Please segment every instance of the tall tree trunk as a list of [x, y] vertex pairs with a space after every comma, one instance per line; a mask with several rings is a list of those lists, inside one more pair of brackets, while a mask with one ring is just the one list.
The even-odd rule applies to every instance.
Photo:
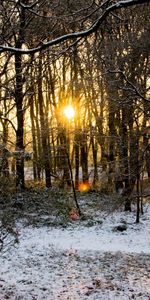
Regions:
[[36, 138], [34, 117], [34, 98], [32, 97], [30, 105], [30, 116], [31, 122], [32, 138], [33, 154], [33, 170], [34, 180], [37, 180], [38, 176], [37, 167], [37, 159], [38, 161], [37, 153]]
[[51, 171], [49, 157], [49, 153], [50, 149], [48, 149], [47, 136], [48, 138], [48, 129], [46, 126], [44, 112], [44, 102], [42, 90], [42, 57], [40, 52], [39, 57], [39, 70], [38, 89], [38, 95], [39, 109], [40, 115], [41, 131], [42, 147], [43, 153], [43, 157], [44, 167], [45, 173], [46, 187], [51, 187]]
[[147, 128], [146, 124], [149, 119], [150, 109], [150, 105], [148, 103], [144, 103], [144, 115], [142, 127], [143, 133], [143, 141], [144, 149], [145, 153], [144, 154], [146, 165], [146, 169], [149, 181], [150, 179], [150, 150], [149, 137], [149, 133], [148, 135], [149, 127], [147, 130], [146, 126]]
[[[16, 139], [16, 149], [18, 152], [18, 154], [16, 158], [16, 187], [19, 188], [24, 189], [25, 187], [24, 166], [24, 120], [23, 99], [23, 85], [22, 64], [22, 54], [17, 52], [15, 54], [15, 78], [16, 82], [15, 89], [15, 93], [16, 113], [17, 122]], [[20, 16], [20, 25], [19, 32], [16, 43], [15, 47], [18, 48], [22, 48], [22, 46], [24, 42], [25, 20], [25, 10], [23, 6], [21, 7]]]
[[61, 156], [61, 167], [63, 170], [63, 180], [61, 186], [62, 187], [64, 187], [65, 183], [66, 183], [69, 188], [71, 185], [70, 170], [69, 166], [68, 161], [70, 161], [70, 157], [69, 157], [67, 141], [66, 133], [66, 129], [62, 128], [61, 128], [59, 132], [59, 138], [61, 150], [60, 154]]
[[74, 145], [74, 153], [75, 171], [75, 188], [78, 189], [79, 183], [79, 177], [80, 159], [80, 132], [79, 134], [80, 128], [80, 122], [79, 103], [79, 92], [80, 92], [78, 88], [78, 66], [79, 68], [78, 61], [78, 51], [76, 45], [75, 45], [73, 49], [73, 60], [71, 73], [72, 89], [72, 98], [74, 102], [76, 107], [75, 126]]
[[93, 162], [94, 170], [93, 183], [93, 187], [96, 187], [96, 185], [98, 181], [98, 172], [97, 157], [98, 148], [97, 145], [97, 141], [94, 141], [94, 137], [92, 133], [91, 134], [91, 140], [92, 150]]
[[5, 117], [3, 121], [2, 119], [3, 133], [3, 137], [2, 154], [1, 171], [3, 176], [8, 177], [9, 175], [9, 170], [8, 155], [9, 151], [7, 150], [8, 134], [8, 127], [7, 110], [7, 105], [5, 99], [4, 102], [4, 117]]
[[86, 132], [82, 132], [81, 135], [80, 142], [81, 158], [82, 174], [82, 181], [84, 182], [88, 182], [89, 178], [88, 169], [88, 156], [87, 141], [87, 134]]
[[123, 179], [125, 186], [123, 195], [125, 198], [125, 211], [131, 211], [131, 201], [130, 196], [131, 192], [130, 187], [130, 174], [129, 169], [128, 152], [128, 138], [127, 121], [127, 112], [125, 108], [123, 108], [122, 111], [122, 128], [121, 145], [121, 160], [123, 163]]
[[108, 74], [107, 79], [107, 87], [108, 105], [108, 118], [109, 136], [109, 163], [108, 180], [109, 190], [112, 191], [114, 190], [114, 186], [115, 164], [115, 154], [116, 136], [116, 129], [115, 125], [116, 111], [116, 105], [114, 101], [114, 99], [117, 99], [118, 97], [116, 88], [114, 86], [114, 81], [115, 79], [113, 75], [112, 74]]
[[78, 189], [79, 181], [79, 171], [80, 161], [80, 157], [79, 148], [80, 138], [78, 130], [76, 130], [74, 138], [74, 147], [75, 163], [75, 189]]
[[18, 153], [17, 157], [16, 158], [16, 187], [19, 188], [24, 189], [25, 185], [24, 170], [24, 120], [23, 101], [23, 88], [22, 69], [22, 58], [21, 54], [16, 53], [15, 56], [15, 69], [16, 75], [15, 73], [16, 79], [15, 95], [16, 109], [17, 126], [16, 135], [16, 149]]
[[37, 98], [35, 94], [35, 125], [37, 134], [36, 135], [37, 154], [37, 175], [39, 182], [41, 179], [41, 175], [43, 167], [43, 163], [42, 148], [41, 136], [40, 127], [40, 121], [38, 117], [40, 113], [39, 112], [38, 97]]

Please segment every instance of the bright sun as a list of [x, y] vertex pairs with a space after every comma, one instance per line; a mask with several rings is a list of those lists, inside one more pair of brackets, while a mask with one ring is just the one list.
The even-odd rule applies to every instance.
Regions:
[[75, 112], [74, 108], [70, 105], [69, 105], [65, 107], [63, 111], [66, 118], [70, 119], [69, 120], [73, 118], [74, 118]]

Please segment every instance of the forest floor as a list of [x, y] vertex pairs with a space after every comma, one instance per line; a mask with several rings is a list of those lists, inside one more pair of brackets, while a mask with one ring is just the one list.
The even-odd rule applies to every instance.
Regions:
[[[133, 204], [132, 213], [123, 211], [123, 204], [120, 199], [113, 196], [107, 196], [97, 192], [78, 194], [78, 199], [83, 216], [75, 221], [71, 221], [69, 217], [69, 211], [73, 205], [73, 201], [72, 194], [68, 192], [63, 192], [33, 189], [13, 196], [7, 201], [1, 201], [0, 205], [1, 211], [0, 215], [1, 233], [0, 239], [5, 242], [1, 244], [0, 263], [0, 300], [10, 299], [13, 300], [87, 300], [85, 299], [94, 300], [114, 300], [118, 299], [123, 300], [129, 299], [150, 300], [150, 203], [144, 202], [144, 214], [140, 216], [140, 224], [135, 224], [136, 214], [136, 210]], [[20, 241], [14, 245], [13, 240]], [[125, 229], [120, 232], [120, 228]]]

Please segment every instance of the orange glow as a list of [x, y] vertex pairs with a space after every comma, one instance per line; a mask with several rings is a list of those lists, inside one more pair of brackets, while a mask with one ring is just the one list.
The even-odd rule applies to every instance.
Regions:
[[78, 188], [80, 192], [86, 192], [90, 190], [91, 188], [91, 186], [89, 182], [82, 182], [79, 184], [79, 188]]

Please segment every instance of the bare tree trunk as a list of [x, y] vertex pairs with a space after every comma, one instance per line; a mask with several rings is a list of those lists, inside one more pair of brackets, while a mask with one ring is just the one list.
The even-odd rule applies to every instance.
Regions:
[[[70, 160], [70, 159], [68, 151], [67, 139], [66, 135], [66, 131], [65, 129], [61, 129], [60, 133], [59, 131], [59, 136], [61, 148], [61, 165], [63, 169], [63, 178], [62, 187], [64, 187], [65, 183], [66, 183], [68, 187], [71, 187], [70, 168], [69, 170], [68, 160], [69, 162]], [[69, 160], [68, 159], [69, 156]]]
[[[22, 58], [21, 54], [16, 53], [15, 56], [15, 63], [16, 81], [15, 96], [16, 108], [17, 112], [16, 113], [17, 122], [16, 139], [16, 150], [19, 152], [16, 158], [16, 186], [22, 189], [24, 189], [25, 185], [24, 172], [24, 126], [24, 120], [23, 101], [23, 88], [22, 69]], [[17, 43], [20, 45], [20, 43], [23, 44], [21, 42]]]
[[97, 141], [94, 141], [94, 138], [91, 132], [91, 137], [92, 153], [93, 158], [94, 172], [93, 183], [93, 187], [95, 187], [98, 181], [98, 172], [97, 157], [97, 153], [98, 149], [97, 145]]
[[143, 142], [145, 153], [146, 170], [147, 172], [148, 178], [150, 181], [150, 149], [149, 138], [148, 131], [146, 127], [147, 127], [146, 124], [149, 119], [150, 107], [150, 105], [148, 103], [144, 103], [144, 115], [142, 127], [143, 127]]
[[79, 149], [80, 137], [78, 131], [78, 129], [75, 133], [74, 140], [74, 147], [75, 163], [75, 188], [78, 189], [79, 181], [79, 174], [80, 158], [80, 153]]
[[36, 138], [37, 142], [36, 140], [37, 150], [37, 163], [36, 161], [37, 169], [37, 175], [39, 182], [41, 179], [41, 174], [43, 166], [43, 160], [42, 151], [42, 147], [40, 127], [39, 122], [40, 124], [39, 118], [38, 120], [39, 112], [38, 97], [37, 99], [35, 95], [35, 124], [37, 135], [36, 133]]
[[140, 173], [139, 158], [139, 144], [137, 144], [137, 152], [138, 150], [137, 154], [137, 158], [136, 160], [137, 168], [136, 181], [136, 185], [137, 199], [137, 206], [136, 219], [136, 223], [139, 223], [140, 219]]
[[[23, 96], [23, 85], [22, 64], [22, 54], [16, 51], [15, 56], [15, 77], [16, 81], [15, 90], [16, 115], [17, 120], [16, 141], [16, 149], [19, 153], [19, 155], [17, 155], [16, 162], [16, 187], [19, 188], [24, 189], [25, 187], [24, 166], [24, 118], [23, 101], [24, 97]], [[20, 25], [19, 32], [16, 43], [16, 48], [22, 48], [23, 43], [24, 43], [26, 19], [25, 16], [25, 10], [23, 6], [21, 7], [20, 16]]]
[[38, 90], [38, 94], [39, 110], [40, 114], [41, 132], [42, 145], [43, 153], [43, 157], [44, 167], [45, 173], [46, 187], [51, 187], [51, 171], [49, 159], [49, 153], [50, 149], [48, 149], [48, 145], [47, 141], [48, 135], [48, 129], [46, 126], [44, 112], [44, 103], [42, 89], [42, 59], [41, 54], [40, 52], [39, 59], [39, 71]]
[[83, 182], [88, 182], [89, 178], [88, 169], [88, 156], [87, 141], [87, 133], [83, 131], [81, 134], [80, 145], [81, 154], [81, 158], [82, 174], [82, 178]]
[[79, 183], [79, 177], [80, 159], [80, 135], [79, 131], [80, 127], [80, 123], [79, 104], [79, 99], [78, 80], [78, 70], [79, 66], [78, 55], [78, 51], [76, 45], [74, 46], [73, 57], [73, 62], [72, 69], [71, 71], [73, 75], [72, 82], [72, 97], [76, 105], [76, 112], [75, 123], [75, 127], [74, 146], [74, 150], [75, 168], [75, 188], [78, 189]]
[[31, 123], [32, 137], [33, 153], [33, 170], [34, 180], [37, 180], [38, 176], [37, 171], [37, 159], [38, 161], [37, 153], [36, 138], [35, 124], [34, 119], [34, 98], [32, 97], [30, 105], [30, 115]]
[[125, 211], [131, 211], [131, 204], [130, 193], [131, 195], [130, 186], [130, 174], [129, 170], [128, 153], [128, 139], [127, 122], [127, 113], [125, 108], [123, 108], [122, 111], [122, 127], [121, 144], [121, 160], [123, 164], [123, 172], [122, 177], [125, 185], [123, 195], [125, 199]]
[[9, 177], [9, 170], [8, 155], [9, 151], [7, 150], [8, 134], [8, 126], [7, 111], [7, 107], [5, 99], [4, 102], [4, 120], [2, 120], [3, 133], [3, 137], [2, 154], [1, 171], [3, 176], [5, 177]]
[[78, 212], [79, 216], [81, 216], [81, 212], [79, 204], [77, 198], [76, 191], [73, 179], [72, 166], [71, 165], [70, 158], [67, 152], [66, 153], [68, 161], [68, 163], [70, 174], [70, 179], [73, 191], [74, 198], [75, 202]]
[[116, 129], [115, 125], [116, 111], [117, 108], [115, 103], [114, 100], [118, 98], [117, 91], [113, 84], [115, 79], [114, 75], [110, 74], [109, 73], [107, 77], [106, 75], [107, 81], [107, 88], [108, 106], [108, 118], [109, 136], [109, 162], [108, 181], [109, 189], [110, 191], [114, 191], [115, 167], [115, 157], [116, 135]]

